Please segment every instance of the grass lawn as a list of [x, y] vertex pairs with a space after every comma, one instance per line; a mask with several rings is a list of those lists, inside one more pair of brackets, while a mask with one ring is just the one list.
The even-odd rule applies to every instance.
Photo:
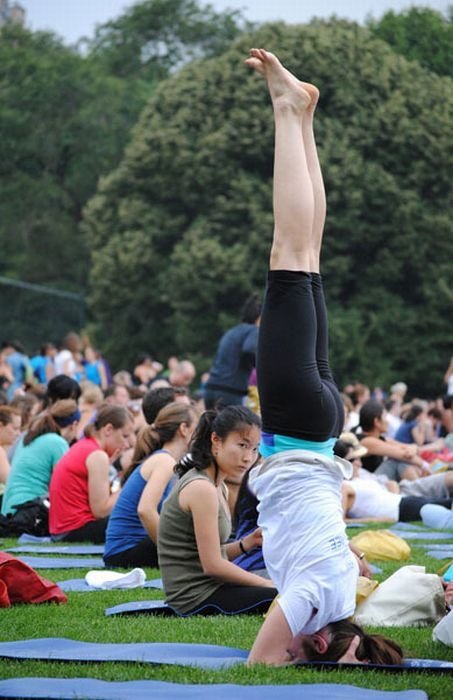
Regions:
[[[135, 642], [176, 642], [218, 644], [249, 649], [261, 623], [260, 616], [170, 618], [147, 615], [105, 617], [104, 608], [124, 602], [163, 597], [163, 592], [150, 589], [136, 589], [127, 591], [98, 591], [87, 593], [69, 593], [67, 605], [19, 605], [1, 611], [0, 641], [8, 641], [45, 637], [64, 637], [82, 641], [118, 643]], [[357, 669], [328, 671], [297, 668], [237, 667], [222, 671], [205, 671], [184, 667], [158, 666], [139, 663], [85, 663], [21, 661], [0, 659], [0, 678], [29, 676], [66, 677], [90, 677], [105, 680], [159, 680], [182, 683], [292, 684], [317, 683], [340, 683], [385, 690], [423, 689], [431, 700], [447, 700], [453, 696], [453, 677], [447, 674], [415, 673], [387, 673]], [[379, 632], [393, 638], [403, 646], [407, 656], [453, 660], [453, 649], [431, 641], [431, 628], [371, 628], [375, 632]], [[411, 558], [406, 563], [425, 565], [428, 572], [435, 573], [447, 562], [426, 557], [423, 549], [413, 546], [409, 540], [412, 550]], [[47, 570], [38, 570], [41, 575], [53, 581], [83, 577], [87, 570], [77, 569]], [[376, 577], [381, 580], [397, 569], [402, 563], [377, 562], [383, 569], [383, 574]], [[159, 574], [158, 570], [146, 569], [147, 578], [156, 578]], [[17, 540], [5, 539], [1, 549], [15, 545]], [[351, 536], [357, 534], [358, 530], [349, 530]]]

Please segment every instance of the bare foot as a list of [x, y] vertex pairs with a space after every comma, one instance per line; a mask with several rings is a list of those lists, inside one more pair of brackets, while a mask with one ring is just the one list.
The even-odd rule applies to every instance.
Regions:
[[308, 83], [304, 83], [300, 81], [282, 65], [275, 55], [262, 49], [254, 48], [250, 50], [250, 56], [244, 62], [266, 78], [274, 107], [279, 106], [288, 106], [298, 112], [304, 111], [308, 108], [314, 109], [319, 96], [319, 92], [316, 87]]

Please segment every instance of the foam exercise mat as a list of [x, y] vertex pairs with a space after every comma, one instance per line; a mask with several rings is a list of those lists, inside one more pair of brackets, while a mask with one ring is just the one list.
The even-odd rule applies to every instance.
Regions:
[[26, 556], [21, 556], [20, 559], [30, 566], [36, 569], [40, 569], [44, 568], [48, 569], [69, 568], [86, 568], [90, 569], [99, 568], [104, 568], [103, 560], [99, 558], [90, 558], [52, 557], [44, 556], [40, 557]]
[[108, 616], [126, 614], [153, 614], [169, 616], [188, 617], [199, 614], [202, 615], [216, 615], [221, 614], [230, 615], [247, 614], [245, 613], [258, 614], [265, 613], [274, 598], [270, 598], [266, 601], [262, 601], [234, 613], [223, 610], [220, 606], [212, 604], [200, 605], [200, 607], [190, 613], [184, 614], [178, 612], [168, 604], [161, 600], [135, 601], [117, 605], [106, 609], [104, 613]]
[[426, 540], [444, 540], [452, 538], [452, 532], [431, 532], [405, 531], [392, 528], [391, 527], [390, 532], [403, 538], [409, 540]]
[[[445, 543], [416, 543], [412, 546], [419, 548], [423, 548], [433, 550], [437, 550], [435, 549], [442, 550], [451, 549], [453, 558], [453, 543], [443, 542]], [[453, 540], [453, 534], [452, 537]]]
[[196, 644], [172, 643], [106, 643], [84, 642], [63, 638], [42, 638], [0, 643], [0, 657], [7, 658], [45, 660], [96, 662], [121, 661], [190, 666], [209, 669], [217, 669], [226, 668], [244, 662], [248, 655], [248, 651], [224, 646]]
[[[57, 583], [60, 588], [65, 592], [87, 592], [101, 590], [101, 589], [90, 586], [83, 577], [76, 579], [70, 579], [58, 582]], [[163, 586], [162, 579], [158, 578], [159, 579], [153, 579], [145, 582], [143, 586], [145, 588], [149, 588], [163, 590]]]
[[433, 558], [440, 559], [452, 559], [453, 557], [453, 548], [448, 548], [450, 549], [434, 549], [436, 550], [429, 549], [426, 552], [427, 555]]
[[38, 536], [26, 533], [22, 533], [18, 539], [18, 544], [27, 544], [31, 543], [40, 544], [45, 544], [50, 543], [54, 540], [49, 536]]
[[[106, 643], [84, 642], [63, 638], [42, 638], [0, 643], [0, 658], [29, 659], [45, 661], [111, 662], [115, 661], [187, 666], [191, 666], [209, 670], [221, 669], [244, 663], [248, 655], [247, 650], [217, 645], [192, 644], [188, 643]], [[395, 672], [427, 670], [431, 672], [453, 673], [453, 661], [429, 659], [406, 659], [402, 666], [359, 665], [361, 670], [390, 670]], [[333, 662], [310, 662], [298, 664], [300, 668], [307, 666], [337, 669], [346, 666], [355, 666], [349, 664], [339, 665]]]
[[5, 551], [12, 553], [33, 553], [46, 554], [69, 555], [93, 555], [98, 554], [102, 555], [104, 552], [104, 545], [69, 545], [65, 546], [61, 545], [49, 546], [35, 545], [29, 544], [31, 545], [23, 545], [16, 547], [9, 548]]
[[424, 525], [407, 522], [396, 522], [392, 527], [392, 529], [404, 530], [415, 531], [426, 531], [426, 529]]
[[420, 690], [390, 691], [373, 690], [347, 685], [332, 684], [262, 685], [253, 686], [226, 684], [196, 685], [180, 684], [158, 681], [136, 681], [112, 682], [86, 678], [61, 679], [51, 678], [14, 678], [0, 681], [0, 695], [4, 698], [44, 698], [52, 700], [85, 697], [95, 700], [161, 700], [210, 700], [214, 697], [220, 700], [229, 700], [233, 697], [239, 697], [244, 700], [286, 700], [323, 700], [327, 697], [331, 700], [428, 700], [426, 693]]

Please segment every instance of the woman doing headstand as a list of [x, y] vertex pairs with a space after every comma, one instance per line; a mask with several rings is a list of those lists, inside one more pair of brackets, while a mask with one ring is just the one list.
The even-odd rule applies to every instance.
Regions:
[[252, 49], [246, 63], [266, 78], [273, 106], [275, 122], [274, 190], [273, 195], [275, 224], [268, 279], [259, 335], [257, 370], [263, 425], [263, 433], [260, 451], [267, 460], [251, 471], [250, 486], [259, 499], [259, 524], [262, 528], [264, 557], [269, 575], [281, 595], [263, 624], [250, 653], [249, 663], [283, 664], [293, 659], [309, 659], [330, 649], [335, 660], [341, 658], [354, 637], [363, 635], [356, 653], [359, 659], [390, 663], [401, 658], [397, 645], [364, 635], [358, 627], [341, 622], [341, 633], [347, 644], [333, 648], [336, 636], [335, 625], [354, 613], [358, 565], [348, 546], [341, 506], [341, 481], [351, 476], [351, 464], [333, 456], [333, 445], [343, 426], [343, 405], [329, 368], [328, 355], [328, 324], [319, 263], [326, 208], [324, 188], [313, 132], [313, 117], [319, 94], [316, 87], [298, 80], [284, 68], [274, 55], [261, 49]]

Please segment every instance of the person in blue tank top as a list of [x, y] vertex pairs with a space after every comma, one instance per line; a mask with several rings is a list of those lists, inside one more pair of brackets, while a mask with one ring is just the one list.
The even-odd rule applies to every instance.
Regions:
[[122, 490], [110, 516], [106, 534], [104, 561], [106, 565], [122, 567], [146, 566], [157, 567], [158, 562], [156, 545], [160, 510], [163, 502], [169, 494], [175, 479], [174, 466], [186, 454], [192, 434], [198, 422], [198, 414], [192, 406], [179, 401], [171, 403], [161, 409], [153, 423], [142, 430], [138, 438], [132, 462], [123, 479]]

